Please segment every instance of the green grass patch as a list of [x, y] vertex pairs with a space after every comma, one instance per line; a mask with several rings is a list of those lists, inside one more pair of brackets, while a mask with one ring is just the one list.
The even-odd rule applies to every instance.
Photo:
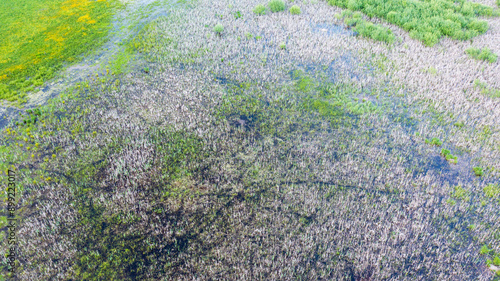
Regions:
[[483, 190], [486, 196], [491, 198], [495, 198], [500, 196], [500, 185], [496, 184], [498, 185], [493, 184], [489, 184], [483, 188]]
[[486, 47], [482, 49], [472, 48], [470, 48], [465, 51], [470, 57], [477, 60], [482, 60], [490, 62], [488, 63], [493, 63], [497, 61], [498, 57], [499, 56], [495, 54], [488, 48]]
[[433, 137], [435, 138], [427, 139], [424, 141], [426, 142], [424, 143], [429, 144], [437, 146], [441, 146], [442, 145], [442, 141], [440, 139]]
[[266, 11], [266, 7], [264, 5], [260, 4], [258, 4], [258, 6], [257, 4], [253, 10], [254, 13], [258, 15], [264, 15]]
[[362, 37], [370, 38], [374, 40], [383, 42], [390, 43], [394, 42], [395, 37], [390, 29], [382, 26], [378, 24], [374, 24], [363, 19], [361, 13], [357, 12], [354, 13], [350, 10], [344, 10], [338, 18], [344, 18], [344, 22], [347, 26], [352, 27], [354, 31], [358, 32]]
[[284, 1], [280, 0], [272, 0], [268, 2], [268, 7], [271, 11], [272, 12], [277, 12], [284, 11], [285, 9], [285, 5]]
[[479, 78], [474, 81], [474, 89], [479, 89], [481, 94], [482, 94], [489, 97], [496, 98], [500, 98], [500, 89], [490, 88], [489, 88], [485, 82], [480, 82]]
[[433, 46], [438, 42], [442, 36], [446, 36], [460, 40], [466, 40], [474, 37], [487, 31], [488, 25], [486, 21], [477, 20], [477, 16], [495, 16], [499, 13], [490, 7], [484, 5], [461, 0], [462, 1], [442, 0], [418, 1], [382, 0], [327, 0], [330, 5], [337, 6], [355, 11], [360, 11], [370, 17], [378, 17], [403, 28], [410, 33], [411, 37], [421, 41], [427, 46]]
[[452, 155], [450, 150], [446, 149], [442, 149], [441, 151], [441, 155], [449, 162], [455, 164], [458, 162], [457, 157], [457, 156]]
[[483, 245], [480, 250], [479, 253], [482, 255], [488, 254], [491, 250], [492, 249], [489, 249], [487, 245]]
[[220, 35], [223, 32], [224, 28], [222, 24], [218, 24], [214, 26], [213, 30], [216, 34]]
[[473, 170], [474, 174], [479, 177], [483, 175], [484, 173], [483, 168], [479, 167], [474, 167]]
[[470, 199], [469, 194], [466, 189], [465, 189], [460, 186], [455, 186], [453, 192], [452, 190], [451, 195], [453, 198], [462, 200], [467, 201]]
[[314, 80], [300, 71], [294, 71], [294, 77], [298, 79], [295, 82], [295, 87], [298, 92], [302, 92], [309, 95], [305, 100], [302, 107], [308, 111], [313, 111], [317, 112], [322, 116], [327, 117], [332, 122], [338, 122], [344, 114], [360, 115], [379, 112], [381, 110], [374, 103], [365, 99], [358, 99], [353, 97], [361, 92], [360, 90], [349, 84], [336, 84], [328, 83], [320, 85], [314, 82]]
[[85, 0], [35, 0], [31, 1], [21, 0], [5, 0], [0, 2], [0, 60], [0, 99], [20, 103], [26, 102], [26, 93], [50, 79], [67, 63], [72, 63], [81, 59], [81, 55], [92, 51], [103, 42], [109, 30], [112, 17], [112, 8], [116, 6], [116, 0], [101, 0], [97, 1]]
[[297, 15], [301, 14], [301, 10], [300, 7], [296, 6], [298, 5], [293, 5], [289, 10], [292, 15]]

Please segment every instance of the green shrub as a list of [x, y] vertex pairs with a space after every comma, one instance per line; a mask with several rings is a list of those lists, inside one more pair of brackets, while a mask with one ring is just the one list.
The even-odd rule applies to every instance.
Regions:
[[474, 80], [474, 89], [480, 88], [480, 93], [486, 96], [494, 98], [500, 98], [500, 89], [492, 88], [488, 88], [486, 83], [482, 82], [481, 83], [479, 79], [475, 79], [477, 80]]
[[272, 0], [268, 2], [268, 6], [271, 11], [273, 12], [277, 12], [284, 11], [285, 9], [285, 5], [284, 1], [280, 0]]
[[254, 13], [258, 15], [264, 15], [266, 10], [266, 7], [264, 5], [260, 4], [256, 6], [255, 7], [253, 10]]
[[484, 173], [483, 169], [480, 167], [474, 167], [473, 170], [476, 176], [482, 176]]
[[487, 21], [477, 20], [477, 16], [495, 16], [499, 14], [493, 8], [480, 4], [464, 1], [455, 2], [446, 0], [407, 1], [393, 0], [327, 0], [330, 5], [334, 5], [346, 9], [362, 12], [370, 17], [377, 17], [382, 18], [393, 24], [397, 25], [409, 32], [412, 38], [422, 41], [426, 46], [432, 46], [438, 42], [443, 35], [459, 40], [466, 40], [483, 33], [488, 29]]
[[222, 33], [224, 28], [223, 27], [221, 24], [217, 24], [214, 28], [213, 30], [218, 34], [221, 34]]
[[280, 49], [286, 49], [286, 44], [282, 42], [282, 43], [279, 44]]
[[483, 190], [486, 196], [491, 198], [498, 197], [500, 194], [500, 185], [498, 185], [490, 184], [483, 188]]
[[293, 5], [289, 10], [292, 15], [297, 15], [301, 14], [301, 10], [300, 7], [296, 6], [298, 5]]
[[471, 58], [478, 60], [484, 60], [493, 63], [497, 61], [498, 56], [492, 52], [489, 48], [486, 47], [482, 49], [472, 48], [467, 49], [466, 52]]

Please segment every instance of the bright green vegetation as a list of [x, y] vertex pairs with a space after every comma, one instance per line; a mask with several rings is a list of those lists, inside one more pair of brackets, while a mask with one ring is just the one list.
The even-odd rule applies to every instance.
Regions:
[[411, 37], [421, 41], [427, 46], [432, 46], [436, 44], [442, 36], [448, 36], [454, 39], [465, 40], [472, 38], [487, 31], [488, 27], [487, 22], [478, 20], [476, 16], [488, 16], [497, 15], [493, 8], [483, 5], [462, 0], [457, 2], [449, 0], [409, 1], [389, 0], [385, 1], [379, 0], [328, 0], [329, 4], [356, 11], [360, 11], [370, 17], [378, 17], [386, 20], [403, 28], [410, 33]]
[[493, 184], [489, 184], [483, 188], [483, 190], [486, 196], [491, 198], [495, 198], [500, 196], [500, 185], [496, 184], [498, 185]]
[[301, 14], [301, 10], [300, 7], [296, 6], [298, 5], [293, 5], [289, 10], [292, 15], [297, 15]]
[[487, 245], [483, 245], [480, 250], [480, 252], [479, 250], [480, 254], [485, 255], [483, 254], [487, 254], [492, 250], [490, 249], [489, 249]]
[[350, 10], [345, 10], [336, 18], [344, 18], [344, 22], [347, 26], [351, 27], [362, 36], [365, 37], [370, 38], [374, 40], [383, 42], [390, 43], [394, 42], [395, 38], [390, 29], [382, 26], [378, 24], [374, 24], [363, 19], [361, 12], [356, 12], [354, 13]]
[[483, 168], [479, 167], [474, 167], [473, 170], [474, 174], [479, 177], [483, 175], [484, 173]]
[[112, 74], [121, 74], [125, 72], [129, 64], [132, 57], [131, 53], [126, 48], [121, 50], [114, 56], [109, 65], [108, 73], [110, 70]]
[[284, 1], [280, 0], [271, 0], [268, 2], [268, 6], [272, 13], [273, 12], [277, 12], [284, 11], [285, 9], [285, 5]]
[[103, 43], [109, 29], [112, 16], [112, 9], [115, 4], [115, 0], [102, 0], [98, 1], [84, 0], [70, 0], [66, 1], [58, 0], [2, 0], [0, 4], [0, 63], [0, 99], [21, 104], [27, 101], [27, 92], [33, 91], [35, 87], [40, 86], [46, 81], [54, 77], [55, 73], [67, 63], [72, 63], [81, 59], [81, 55], [90, 52]]
[[330, 120], [332, 126], [336, 127], [338, 122], [342, 122], [346, 118], [346, 114], [360, 115], [380, 112], [380, 109], [372, 102], [365, 99], [360, 100], [353, 97], [360, 93], [360, 90], [349, 84], [337, 83], [336, 84], [328, 83], [319, 84], [314, 80], [300, 71], [294, 71], [293, 76], [297, 79], [295, 83], [295, 89], [300, 92], [304, 93], [308, 95], [302, 105], [305, 110], [316, 112]]
[[234, 12], [235, 19], [238, 19], [242, 17], [241, 11], [238, 11]]
[[478, 60], [482, 60], [487, 61], [491, 63], [493, 63], [497, 61], [498, 55], [494, 54], [489, 48], [485, 47], [483, 49], [471, 48], [467, 49], [466, 52], [471, 58]]
[[222, 24], [219, 24], [215, 25], [214, 29], [213, 27], [214, 32], [220, 35], [223, 31], [224, 28], [223, 28]]
[[455, 186], [454, 189], [455, 190], [451, 192], [451, 196], [454, 198], [466, 201], [470, 201], [468, 200], [470, 199], [468, 191], [463, 188], [460, 186]]
[[266, 10], [266, 7], [264, 5], [260, 4], [258, 4], [253, 10], [254, 13], [258, 15], [264, 15]]
[[431, 140], [427, 139], [425, 141], [426, 144], [432, 144], [430, 145], [440, 146], [442, 145], [442, 141], [438, 138], [434, 138], [436, 137], [432, 138]]
[[441, 155], [448, 161], [451, 163], [456, 164], [458, 162], [457, 157], [457, 156], [452, 155], [450, 150], [446, 149], [442, 149], [441, 151]]
[[282, 49], [286, 49], [286, 44], [282, 42], [282, 43], [279, 44], [279, 48]]
[[480, 82], [479, 78], [474, 81], [474, 88], [477, 89], [479, 88], [481, 93], [482, 94], [489, 97], [496, 98], [500, 98], [500, 89], [490, 88], [488, 88], [487, 84], [484, 82]]

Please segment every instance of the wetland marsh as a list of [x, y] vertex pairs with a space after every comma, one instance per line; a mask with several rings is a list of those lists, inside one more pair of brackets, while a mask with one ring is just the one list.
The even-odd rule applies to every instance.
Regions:
[[[3, 100], [0, 142], [0, 163], [2, 179], [1, 255], [11, 254], [10, 241], [15, 241], [15, 262], [0, 261], [1, 280], [478, 280], [500, 280], [500, 105], [500, 21], [498, 5], [493, 0], [467, 1], [393, 1], [357, 0], [343, 1], [169, 0], [90, 1], [83, 7], [73, 5], [77, 2], [47, 0], [56, 12], [72, 7], [74, 15], [57, 13], [90, 25], [89, 7], [102, 4], [102, 34], [90, 44], [76, 35], [71, 42], [58, 44], [62, 54], [79, 49], [74, 59], [58, 55], [51, 74], [34, 83], [30, 75], [47, 68], [12, 71], [12, 66], [43, 47], [52, 50], [53, 45], [35, 45], [53, 30], [63, 30], [64, 23], [31, 34], [15, 37], [27, 46], [9, 61], [0, 59], [0, 96]], [[0, 13], [4, 33], [26, 14]], [[12, 196], [6, 185], [15, 172], [16, 196]], [[0, 51], [14, 48], [11, 39], [0, 42]], [[13, 232], [8, 223], [13, 217], [18, 224]]]

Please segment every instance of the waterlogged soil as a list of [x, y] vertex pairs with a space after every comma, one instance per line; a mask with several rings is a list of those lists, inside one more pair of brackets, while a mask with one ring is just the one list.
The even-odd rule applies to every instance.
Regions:
[[[331, 20], [336, 9], [323, 3], [302, 4], [303, 15], [295, 17], [285, 12], [256, 17], [251, 11], [255, 1], [239, 1], [229, 5], [214, 1], [200, 1], [191, 8], [174, 10], [167, 2], [156, 5], [151, 1], [131, 1], [116, 17], [110, 39], [97, 53], [66, 69], [57, 80], [50, 82], [31, 98], [27, 108], [42, 104], [75, 83], [106, 74], [105, 68], [128, 40], [140, 35], [154, 42], [145, 54], [136, 57], [125, 74], [117, 75], [121, 82], [118, 90], [103, 90], [108, 107], [95, 113], [106, 123], [98, 125], [97, 134], [126, 126], [135, 137], [147, 125], [153, 128], [168, 126], [178, 130], [190, 130], [216, 148], [206, 167], [197, 167], [197, 171], [213, 171], [209, 180], [186, 177], [190, 189], [216, 189], [212, 203], [184, 201], [182, 207], [171, 213], [179, 219], [171, 228], [192, 221], [181, 218], [199, 205], [211, 210], [195, 218], [202, 220], [203, 230], [194, 229], [189, 235], [183, 236], [184, 226], [161, 231], [173, 237], [179, 250], [161, 269], [179, 279], [193, 279], [202, 271], [208, 279], [223, 276], [253, 278], [266, 276], [270, 279], [285, 278], [364, 280], [388, 278], [404, 280], [429, 279], [494, 280], [486, 262], [499, 252], [495, 229], [498, 224], [498, 203], [484, 195], [483, 187], [500, 182], [497, 174], [486, 165], [498, 162], [489, 133], [481, 140], [485, 144], [470, 148], [452, 139], [461, 133], [455, 124], [457, 118], [469, 112], [453, 112], [450, 123], [430, 102], [418, 100], [412, 89], [405, 88], [405, 81], [394, 81], [397, 71], [391, 61], [376, 56], [393, 47], [403, 49], [405, 38], [394, 47], [360, 37], [354, 32]], [[137, 166], [128, 160], [150, 153], [148, 140], [137, 146], [134, 139], [115, 156], [108, 173], [120, 176], [110, 179], [121, 186], [127, 177], [122, 170]], [[96, 192], [108, 198], [106, 204], [120, 208], [123, 196], [117, 188]], [[320, 86], [327, 85], [351, 85], [335, 100], [335, 94], [325, 94]], [[257, 204], [245, 206], [249, 194], [268, 194]], [[457, 158], [457, 164], [447, 161], [440, 152], [448, 148]], [[220, 125], [208, 114], [219, 108], [225, 123]], [[224, 192], [231, 194], [225, 209], [212, 210], [224, 197]], [[9, 121], [20, 111], [3, 107], [3, 114]], [[427, 144], [425, 140], [435, 136], [444, 142], [440, 147]], [[491, 256], [479, 255], [479, 248], [484, 245], [493, 248]], [[215, 35], [213, 25], [224, 22], [224, 32]], [[485, 176], [474, 175], [473, 167], [484, 166]], [[216, 227], [204, 220], [209, 218], [222, 221]], [[464, 130], [476, 131], [476, 124], [467, 124]], [[482, 159], [484, 151], [493, 151], [487, 160]], [[219, 265], [213, 274], [210, 261]], [[234, 16], [237, 11], [243, 13], [243, 19]], [[175, 199], [168, 198], [170, 204], [177, 204]], [[449, 268], [457, 269], [458, 278]], [[147, 32], [142, 28], [152, 22]]]

